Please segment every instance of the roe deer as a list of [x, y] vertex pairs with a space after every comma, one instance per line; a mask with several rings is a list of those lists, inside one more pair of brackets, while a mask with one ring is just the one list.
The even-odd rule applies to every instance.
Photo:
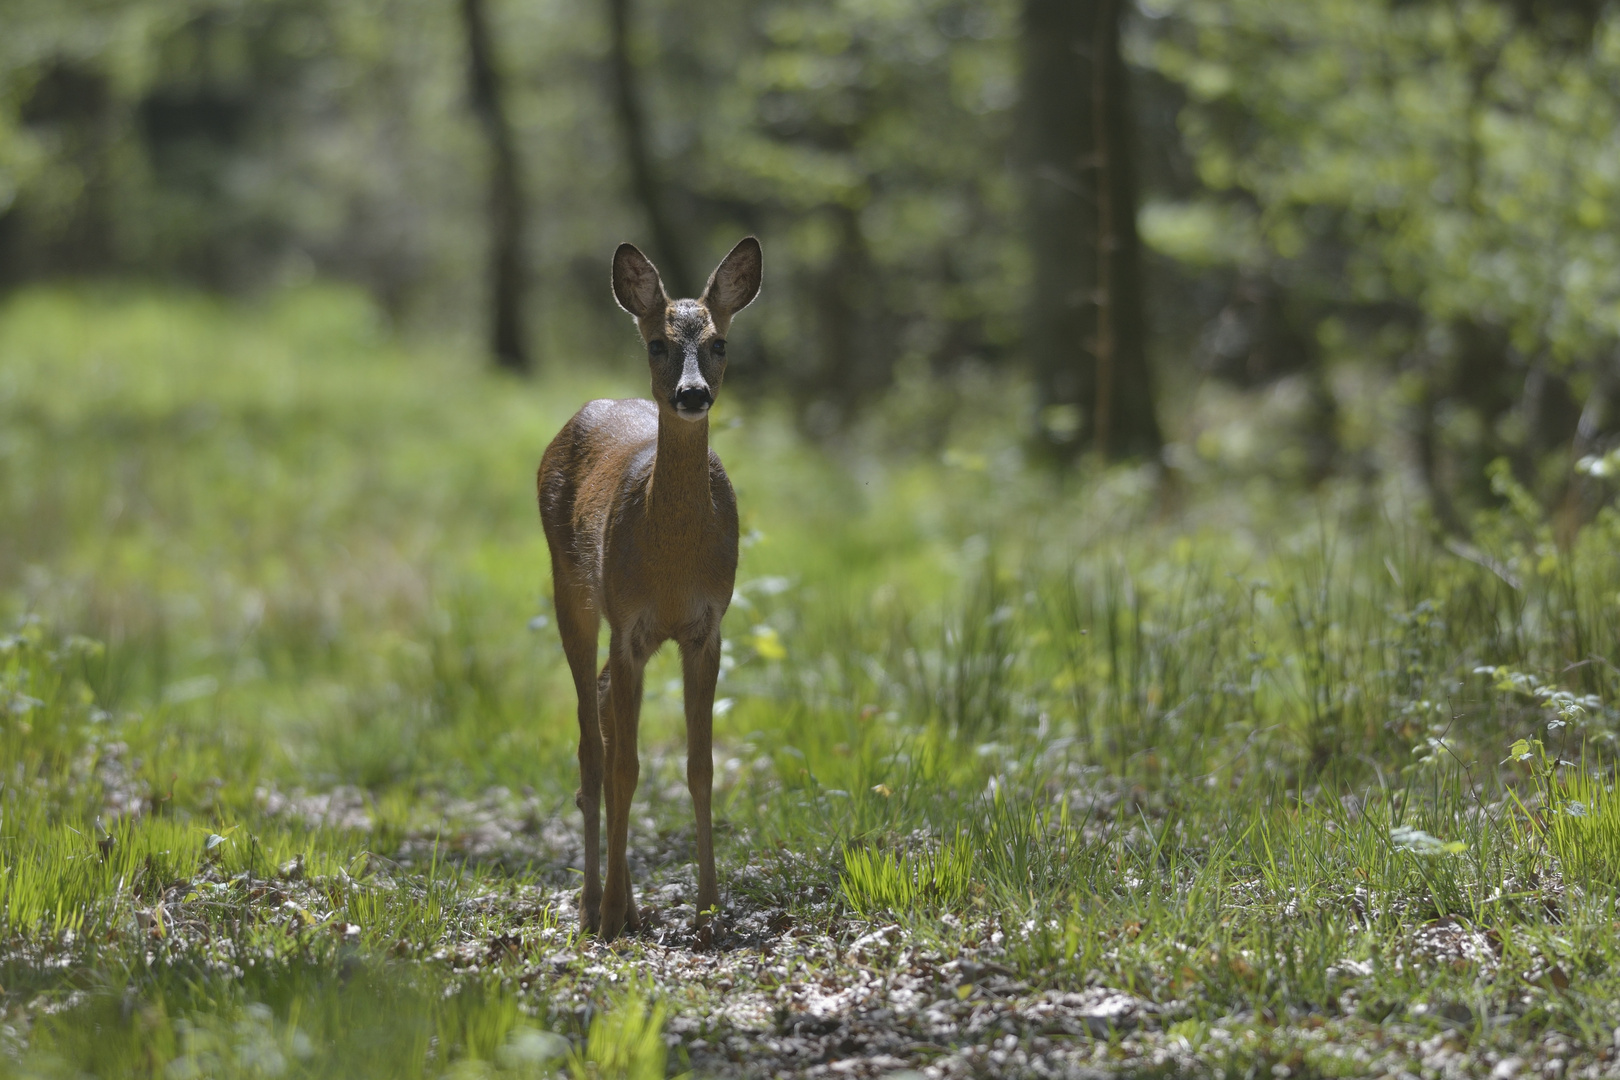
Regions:
[[[724, 377], [726, 333], [732, 317], [756, 297], [762, 278], [762, 252], [755, 237], [744, 238], [716, 267], [699, 300], [669, 300], [655, 266], [633, 245], [621, 244], [612, 261], [612, 288], [618, 303], [636, 319], [649, 359], [653, 399], [590, 401], [568, 422], [544, 453], [537, 480], [540, 511], [551, 555], [557, 624], [578, 696], [580, 788], [575, 799], [584, 816], [585, 875], [580, 907], [582, 926], [609, 940], [640, 925], [626, 855], [631, 800], [639, 777], [637, 740], [645, 663], [664, 641], [674, 638], [682, 653], [689, 784], [696, 820], [699, 924], [719, 902], [711, 836], [712, 708], [721, 655], [720, 624], [732, 595], [738, 555], [738, 521], [734, 492], [716, 454], [708, 446], [708, 411]], [[599, 876], [599, 811], [604, 783], [608, 823], [606, 883]], [[609, 657], [599, 676], [595, 671], [600, 620], [605, 615], [610, 631]]]

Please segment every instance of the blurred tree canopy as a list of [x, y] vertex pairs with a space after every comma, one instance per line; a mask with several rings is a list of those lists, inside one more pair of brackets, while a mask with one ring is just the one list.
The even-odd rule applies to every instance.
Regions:
[[1180, 125], [1204, 191], [1148, 212], [1146, 225], [1159, 248], [1187, 266], [1223, 267], [1241, 284], [1206, 336], [1207, 364], [1251, 381], [1298, 369], [1316, 373], [1327, 356], [1389, 364], [1401, 373], [1420, 465], [1444, 521], [1461, 524], [1457, 500], [1477, 499], [1486, 488], [1486, 464], [1503, 455], [1547, 495], [1563, 487], [1572, 460], [1613, 442], [1620, 385], [1620, 245], [1620, 148], [1614, 140], [1620, 102], [1620, 21], [1611, 7], [1592, 3], [1499, 3], [1492, 0], [1279, 4], [1258, 0], [1169, 0], [1156, 10], [1157, 31], [1142, 57], [1187, 93]]
[[[1308, 480], [1360, 467], [1345, 443], [1339, 385], [1346, 371], [1394, 380], [1402, 412], [1377, 439], [1405, 442], [1448, 528], [1491, 495], [1486, 465], [1502, 456], [1543, 499], [1581, 517], [1595, 497], [1573, 466], [1613, 448], [1620, 425], [1620, 147], [1620, 12], [1596, 0], [1089, 0], [886, 0], [532, 0], [6, 0], [0, 44], [0, 285], [67, 275], [157, 275], [238, 291], [319, 275], [361, 282], [400, 323], [487, 334], [512, 366], [569, 364], [625, 342], [606, 287], [606, 256], [621, 239], [641, 241], [684, 292], [743, 231], [766, 239], [770, 285], [758, 316], [741, 326], [736, 380], [790, 401], [806, 430], [827, 437], [896, 384], [948, 386], [964, 370], [1030, 379], [1032, 449], [1157, 455], [1161, 402], [1198, 380], [1301, 387], [1308, 407], [1298, 434]], [[476, 325], [506, 288], [506, 328]]]

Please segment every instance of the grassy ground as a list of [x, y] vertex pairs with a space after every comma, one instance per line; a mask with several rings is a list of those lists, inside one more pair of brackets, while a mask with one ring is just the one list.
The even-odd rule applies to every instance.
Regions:
[[770, 411], [723, 398], [714, 437], [738, 488], [747, 534], [717, 712], [718, 839], [726, 917], [713, 941], [695, 941], [677, 662], [661, 655], [649, 673], [633, 856], [649, 927], [609, 948], [577, 937], [573, 694], [552, 626], [531, 472], [552, 432], [587, 397], [643, 393], [639, 374], [586, 359], [535, 384], [488, 375], [465, 357], [390, 344], [355, 297], [314, 289], [245, 309], [170, 294], [25, 293], [0, 311], [0, 1072], [44, 1076], [323, 1076], [797, 1074], [1061, 1075], [1103, 1070], [1221, 1075], [1595, 1075], [1610, 1070], [1620, 1015], [1620, 798], [1607, 787], [1620, 719], [1620, 518], [1611, 512], [1561, 544], [1504, 473], [1504, 506], [1465, 544], [1439, 544], [1393, 485], [1294, 493], [1187, 453], [1173, 483], [1133, 470], [1082, 475], [1059, 489], [1019, 468], [1006, 394], [946, 435], [943, 454], [888, 454], [870, 432], [839, 463], [803, 448]]

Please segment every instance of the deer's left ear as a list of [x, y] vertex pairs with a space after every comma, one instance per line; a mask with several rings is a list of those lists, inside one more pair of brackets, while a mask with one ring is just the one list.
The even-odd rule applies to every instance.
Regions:
[[751, 235], [741, 240], [719, 264], [710, 276], [701, 299], [716, 321], [727, 319], [751, 303], [758, 293], [762, 279], [762, 252], [758, 240]]

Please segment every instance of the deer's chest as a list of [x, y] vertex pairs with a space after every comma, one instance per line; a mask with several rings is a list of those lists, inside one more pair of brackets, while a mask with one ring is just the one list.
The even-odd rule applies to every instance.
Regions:
[[623, 619], [616, 621], [617, 631], [635, 659], [641, 661], [652, 655], [663, 642], [673, 640], [684, 646], [694, 646], [711, 640], [718, 634], [720, 623], [727, 605], [711, 595], [676, 589], [627, 613]]
[[731, 598], [736, 566], [735, 545], [716, 541], [712, 536], [697, 544], [682, 543], [680, 538], [647, 533], [621, 553], [621, 573], [604, 575], [607, 592], [605, 608], [611, 625], [622, 634], [638, 657], [649, 656], [662, 642], [673, 639], [683, 644], [696, 644], [714, 636]]

